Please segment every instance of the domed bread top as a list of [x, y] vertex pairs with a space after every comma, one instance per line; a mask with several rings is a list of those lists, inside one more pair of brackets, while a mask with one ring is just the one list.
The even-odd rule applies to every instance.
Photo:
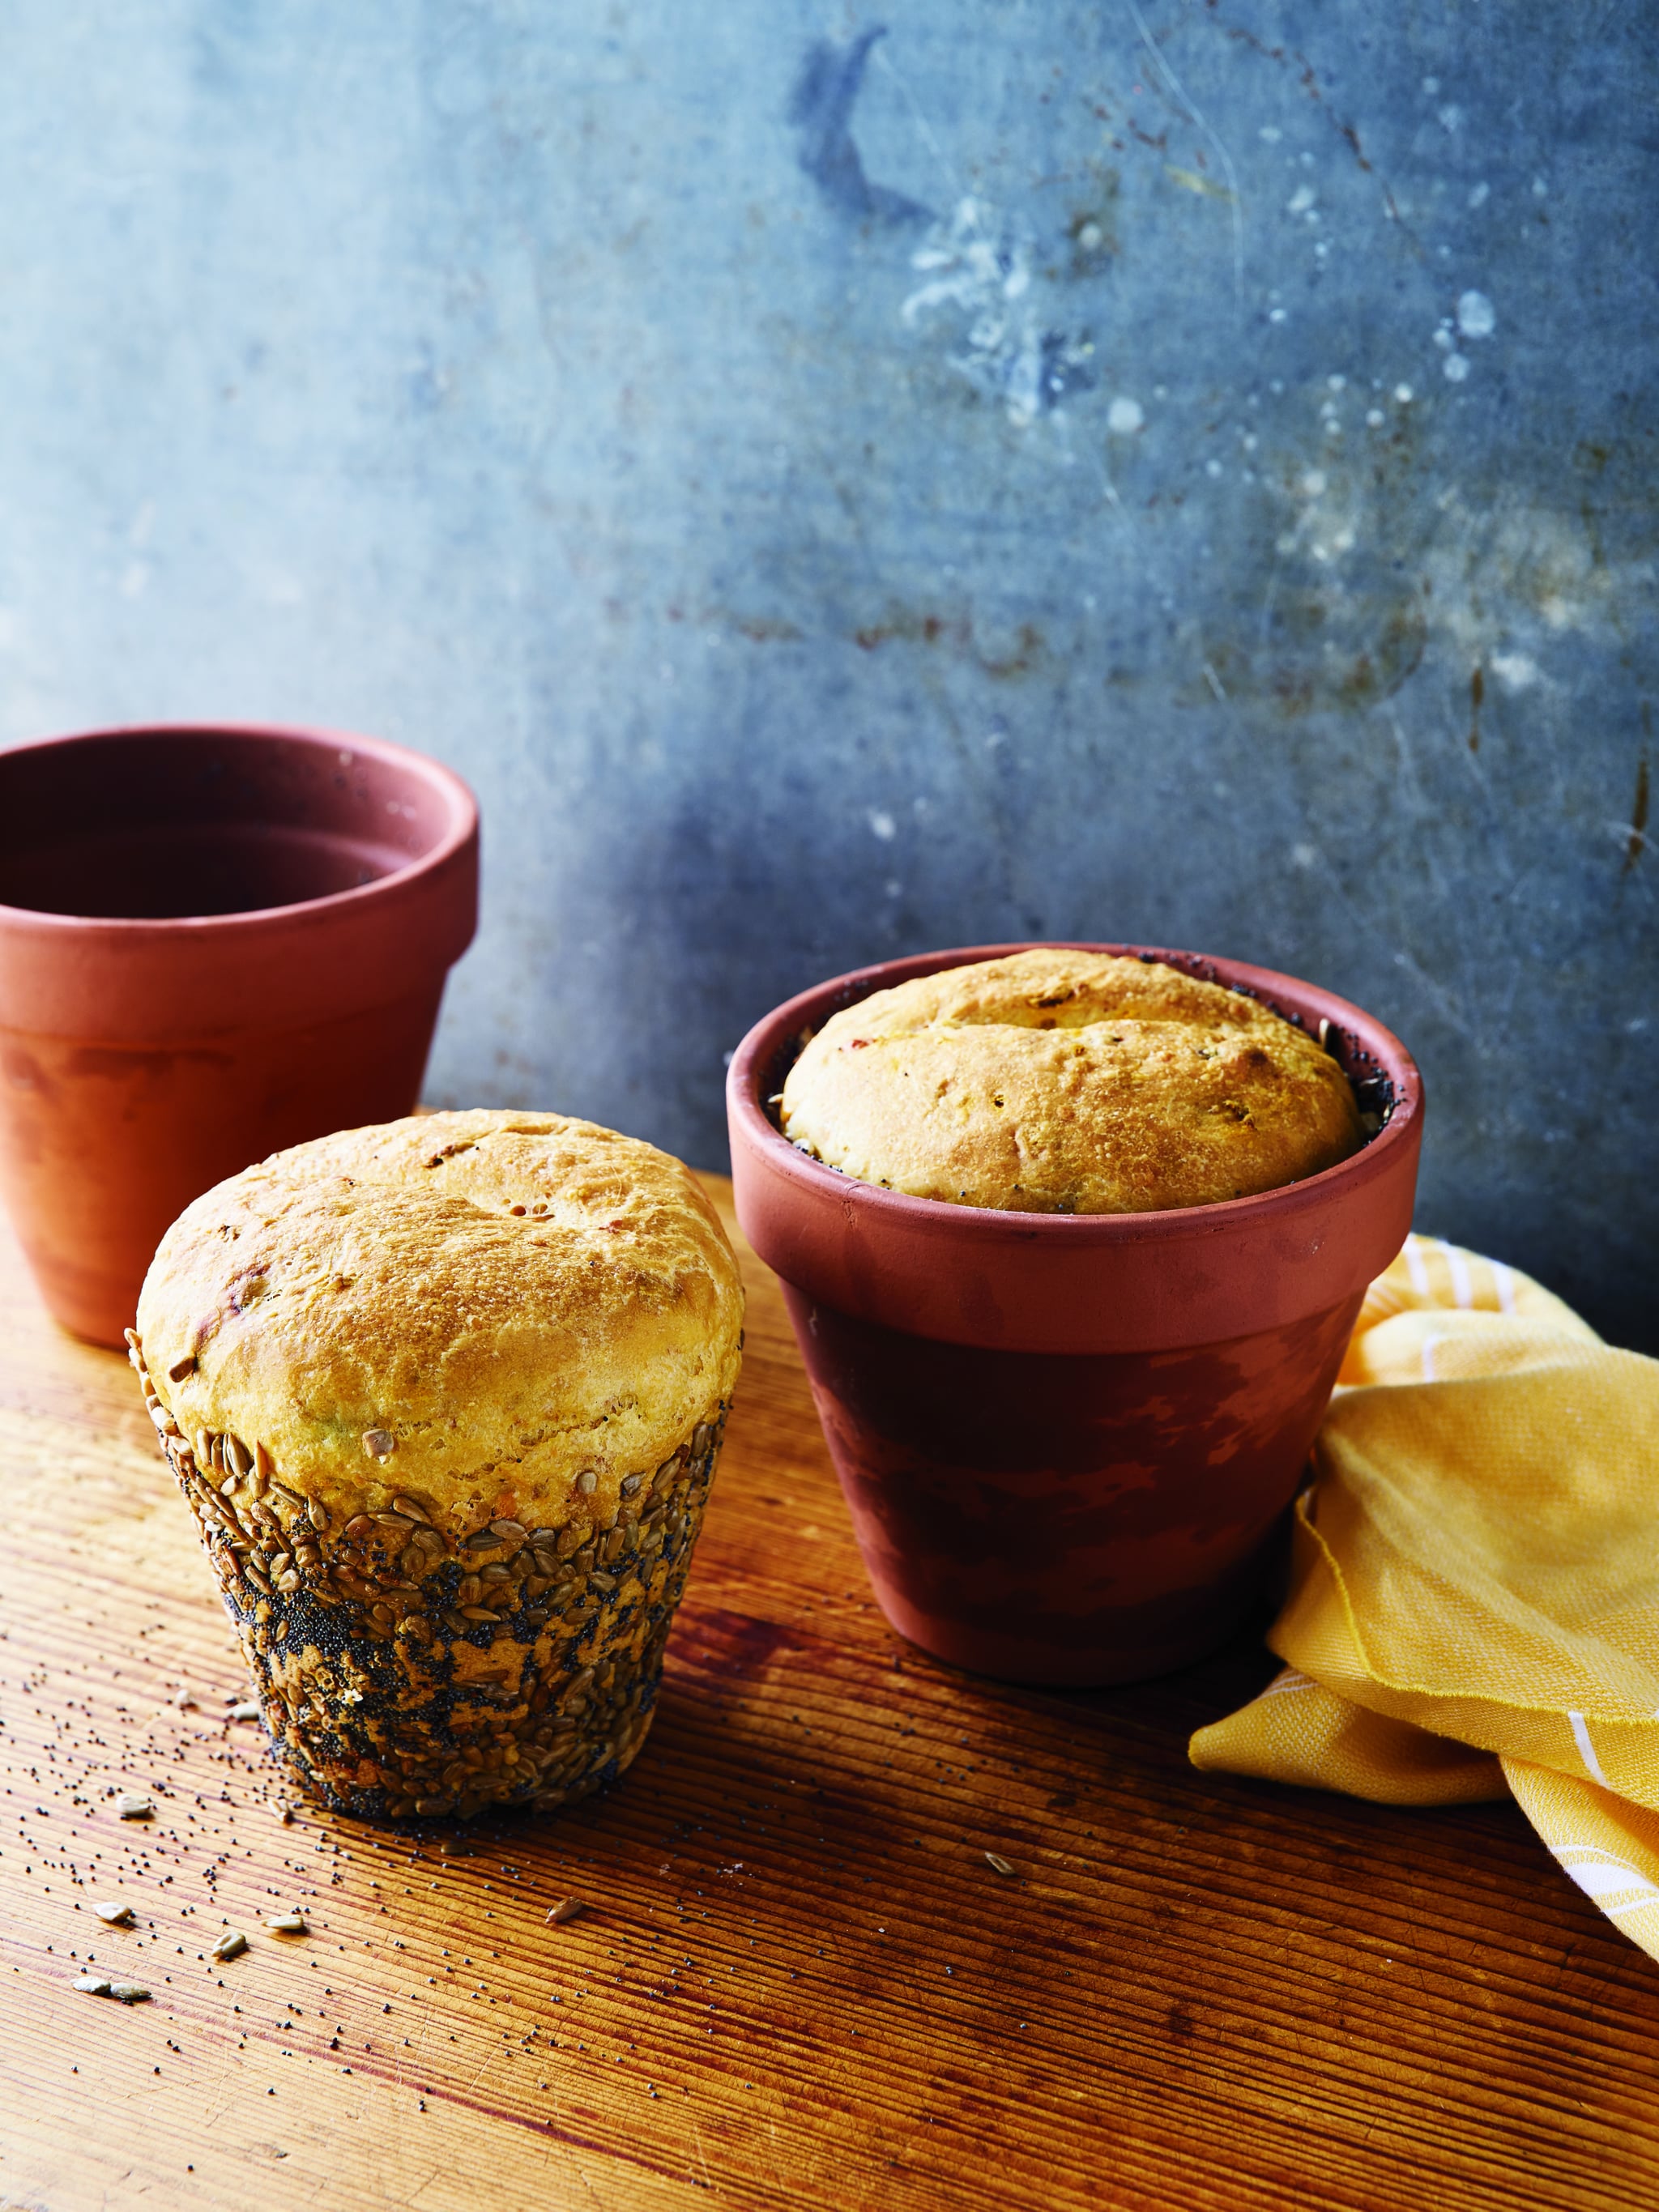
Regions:
[[1255, 1000], [1158, 963], [1054, 946], [915, 978], [835, 1014], [801, 1053], [784, 1083], [781, 1127], [793, 1143], [852, 1176], [913, 1195], [988, 1208], [1041, 1212], [1133, 1212], [1210, 1204], [1272, 1189], [1328, 1169], [1360, 1148], [1364, 1136], [1355, 1098], [1342, 1070], [1313, 1038]]
[[141, 1292], [137, 1331], [155, 1389], [205, 1468], [204, 1435], [222, 1437], [234, 1474], [243, 1460], [331, 1519], [391, 1510], [401, 1497], [453, 1537], [491, 1519], [557, 1528], [578, 1509], [607, 1527], [627, 1477], [651, 1474], [732, 1391], [744, 1304], [735, 1259], [710, 1202], [684, 1166], [650, 1146], [588, 1123], [553, 1115], [477, 1110], [440, 1114], [341, 1133], [280, 1153], [222, 1183], [194, 1202], [165, 1235]]

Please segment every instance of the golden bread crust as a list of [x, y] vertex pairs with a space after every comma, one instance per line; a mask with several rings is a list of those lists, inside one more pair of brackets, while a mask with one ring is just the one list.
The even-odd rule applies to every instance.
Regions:
[[789, 1139], [848, 1175], [912, 1195], [1021, 1212], [1137, 1212], [1215, 1203], [1278, 1188], [1329, 1168], [1358, 1150], [1364, 1139], [1352, 1090], [1336, 1062], [1307, 1034], [1253, 1000], [1158, 963], [1053, 946], [915, 978], [834, 1015], [802, 1052], [785, 1080], [780, 1121]]
[[137, 1326], [155, 1394], [187, 1441], [228, 1434], [262, 1454], [262, 1469], [340, 1521], [409, 1497], [452, 1539], [496, 1517], [557, 1529], [578, 1510], [599, 1527], [614, 1517], [623, 1478], [659, 1466], [733, 1389], [744, 1302], [736, 1262], [712, 1206], [686, 1168], [648, 1145], [564, 1116], [483, 1109], [436, 1115], [339, 1134], [276, 1155], [204, 1194], [164, 1237], [141, 1294]]

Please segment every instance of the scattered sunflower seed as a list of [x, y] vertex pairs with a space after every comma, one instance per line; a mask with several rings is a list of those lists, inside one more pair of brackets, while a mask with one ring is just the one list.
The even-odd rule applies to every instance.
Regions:
[[228, 1929], [217, 1939], [212, 1948], [211, 1955], [216, 1960], [225, 1961], [240, 1955], [248, 1949], [247, 1940], [244, 1934], [235, 1929]]
[[119, 1899], [110, 1899], [96, 1901], [93, 1908], [98, 1918], [106, 1924], [119, 1927], [131, 1926], [133, 1920], [133, 1911], [131, 1905]]
[[586, 1910], [585, 1901], [571, 1896], [556, 1904], [545, 1915], [545, 1925], [563, 1925], [574, 1919]]
[[184, 1356], [171, 1364], [167, 1370], [169, 1379], [176, 1382], [181, 1381], [197, 1367], [197, 1358], [193, 1352]]
[[301, 1935], [310, 1932], [302, 1913], [291, 1911], [267, 1918], [266, 1927], [273, 1933]]
[[575, 1479], [574, 1486], [577, 1492], [583, 1495], [591, 1495], [597, 1487], [598, 1475], [595, 1470], [589, 1469], [580, 1472]]
[[261, 1716], [261, 1710], [257, 1699], [246, 1699], [237, 1703], [231, 1707], [228, 1717], [232, 1721], [258, 1721]]
[[131, 1982], [112, 1982], [108, 1986], [108, 1996], [127, 2005], [149, 2001], [151, 1993], [147, 1987]]
[[367, 1455], [382, 1461], [391, 1455], [396, 1449], [396, 1438], [392, 1433], [381, 1429], [372, 1429], [363, 1433], [362, 1440], [363, 1449]]
[[71, 1985], [76, 1990], [103, 1996], [111, 1995], [111, 1984], [108, 1980], [90, 1973], [80, 1975]]
[[1000, 1875], [1009, 1876], [1014, 1875], [1014, 1867], [1006, 1858], [997, 1853], [988, 1850], [983, 1855], [993, 1869]]
[[122, 1793], [115, 1799], [115, 1808], [119, 1817], [125, 1820], [149, 1819], [154, 1816], [155, 1808], [150, 1797], [131, 1793]]

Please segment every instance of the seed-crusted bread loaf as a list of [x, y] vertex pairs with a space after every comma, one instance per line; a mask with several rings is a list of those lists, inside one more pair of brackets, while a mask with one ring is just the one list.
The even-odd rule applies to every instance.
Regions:
[[437, 1115], [335, 1136], [272, 1157], [195, 1201], [164, 1237], [142, 1292], [132, 1351], [166, 1450], [200, 1521], [279, 1745], [337, 1806], [362, 1814], [471, 1810], [505, 1798], [564, 1802], [618, 1771], [641, 1741], [739, 1361], [744, 1298], [735, 1260], [708, 1200], [684, 1166], [644, 1143], [558, 1115], [478, 1110]]
[[1358, 1149], [1364, 1138], [1353, 1092], [1342, 1071], [1316, 1040], [1255, 1000], [1156, 962], [1048, 946], [913, 979], [836, 1014], [808, 1043], [789, 1072], [781, 1099], [782, 1132], [798, 1146], [850, 1176], [909, 1194], [981, 1207], [1040, 1212], [1132, 1212], [1211, 1204], [1277, 1188], [1331, 1167]]

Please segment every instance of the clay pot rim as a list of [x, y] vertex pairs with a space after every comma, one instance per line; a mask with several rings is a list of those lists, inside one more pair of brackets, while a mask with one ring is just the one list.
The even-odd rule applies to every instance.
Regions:
[[351, 910], [406, 889], [448, 866], [478, 836], [479, 811], [475, 797], [460, 775], [432, 757], [380, 738], [314, 725], [220, 720], [169, 719], [153, 722], [105, 726], [57, 734], [0, 747], [0, 763], [25, 753], [46, 754], [95, 741], [166, 738], [171, 736], [273, 739], [369, 756], [428, 787], [447, 808], [448, 825], [431, 848], [369, 882], [310, 899], [219, 915], [143, 917], [68, 915], [0, 902], [0, 922], [71, 937], [106, 932], [131, 944], [145, 938], [165, 939], [292, 929], [296, 919]]
[[[879, 1218], [925, 1236], [944, 1231], [992, 1243], [1124, 1244], [1218, 1236], [1316, 1207], [1389, 1173], [1396, 1152], [1417, 1141], [1425, 1093], [1420, 1071], [1406, 1047], [1380, 1020], [1338, 994], [1296, 977], [1221, 956], [1139, 944], [1045, 938], [905, 956], [831, 977], [784, 1001], [750, 1028], [732, 1056], [726, 1093], [737, 1136], [763, 1155], [768, 1168], [819, 1201], [855, 1196]], [[1209, 967], [1229, 987], [1240, 981], [1278, 1012], [1280, 995], [1315, 1004], [1333, 1024], [1352, 1032], [1395, 1085], [1394, 1106], [1385, 1126], [1351, 1158], [1311, 1176], [1250, 1196], [1186, 1207], [1128, 1213], [1060, 1214], [976, 1207], [893, 1191], [819, 1162], [792, 1145], [767, 1115], [759, 1094], [793, 1031], [896, 983], [942, 969], [1048, 947], [1161, 960], [1182, 968]]]

